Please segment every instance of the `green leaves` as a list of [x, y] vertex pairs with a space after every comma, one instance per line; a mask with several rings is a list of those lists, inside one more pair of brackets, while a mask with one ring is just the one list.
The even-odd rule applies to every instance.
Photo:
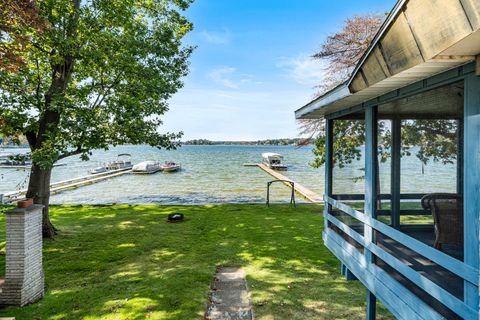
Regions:
[[180, 12], [188, 7], [191, 1], [171, 0], [86, 0], [44, 0], [39, 2], [38, 14], [49, 26], [40, 32], [30, 31], [32, 44], [22, 54], [23, 63], [15, 73], [3, 68], [0, 72], [0, 133], [9, 136], [30, 135], [36, 137], [30, 145], [34, 161], [47, 167], [60, 158], [78, 152], [86, 160], [91, 150], [125, 143], [138, 144], [146, 143], [156, 147], [175, 148], [182, 133], [160, 133], [161, 117], [168, 109], [168, 99], [183, 85], [181, 78], [188, 73], [188, 60], [193, 48], [182, 46], [182, 39], [193, 27]]
[[[426, 164], [430, 161], [441, 162], [445, 164], [455, 162], [457, 155], [457, 138], [458, 124], [456, 120], [404, 120], [402, 123], [402, 156], [410, 156], [413, 151], [415, 155], [422, 163]], [[334, 164], [342, 168], [354, 161], [359, 161], [362, 155], [361, 148], [365, 142], [365, 129], [363, 120], [334, 120], [333, 141], [333, 158]], [[380, 162], [386, 162], [390, 157], [391, 138], [390, 123], [387, 121], [379, 121], [378, 126], [378, 153]], [[313, 151], [315, 157], [312, 167], [321, 167], [325, 162], [325, 134], [323, 129], [315, 141], [315, 148]]]

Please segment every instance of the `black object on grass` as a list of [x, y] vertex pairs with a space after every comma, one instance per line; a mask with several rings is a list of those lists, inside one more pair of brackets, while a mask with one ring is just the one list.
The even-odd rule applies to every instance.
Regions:
[[167, 222], [180, 222], [184, 221], [184, 214], [180, 213], [173, 213], [168, 215]]

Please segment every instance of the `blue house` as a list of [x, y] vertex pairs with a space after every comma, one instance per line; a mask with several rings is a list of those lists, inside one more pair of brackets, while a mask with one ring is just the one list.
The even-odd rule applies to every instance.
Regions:
[[[375, 319], [377, 298], [398, 319], [479, 319], [480, 185], [480, 0], [400, 0], [395, 6], [351, 76], [346, 82], [297, 110], [296, 119], [325, 119], [326, 153], [325, 176], [325, 223], [323, 237], [325, 244], [342, 263], [342, 272], [349, 279], [357, 279], [367, 288], [367, 319]], [[406, 123], [419, 123], [419, 121], [451, 121], [456, 135], [456, 168], [451, 177], [456, 190], [448, 193], [402, 193], [402, 146], [409, 142], [403, 141], [402, 130]], [[335, 127], [338, 121], [362, 121], [365, 128], [365, 148], [364, 153], [365, 185], [363, 194], [340, 194], [334, 192], [336, 180], [334, 165]], [[391, 133], [390, 149], [389, 190], [379, 192], [378, 127], [380, 122], [385, 123]], [[411, 224], [404, 216], [433, 216], [429, 223]]]

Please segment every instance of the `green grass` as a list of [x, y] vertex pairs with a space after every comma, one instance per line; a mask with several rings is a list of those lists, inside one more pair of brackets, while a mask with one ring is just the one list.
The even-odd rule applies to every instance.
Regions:
[[[365, 288], [357, 281], [346, 282], [339, 274], [339, 262], [322, 243], [321, 236], [323, 221], [321, 207], [314, 205], [300, 205], [296, 210], [287, 205], [274, 205], [269, 208], [262, 205], [168, 206], [144, 205], [117, 205], [113, 206], [54, 206], [51, 210], [52, 220], [61, 231], [55, 240], [44, 241], [44, 263], [46, 283], [46, 296], [38, 303], [21, 308], [0, 309], [0, 316], [14, 316], [19, 319], [203, 319], [210, 284], [217, 265], [242, 266], [246, 272], [257, 319], [365, 319]], [[188, 219], [184, 223], [170, 224], [165, 222], [166, 215], [173, 212], [183, 212]], [[4, 251], [4, 217], [0, 216], [0, 250]], [[392, 318], [381, 306], [379, 319]], [[3, 273], [5, 256], [0, 255], [0, 266]]]

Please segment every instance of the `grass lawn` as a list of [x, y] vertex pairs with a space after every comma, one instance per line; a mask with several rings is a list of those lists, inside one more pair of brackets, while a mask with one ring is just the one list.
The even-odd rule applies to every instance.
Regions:
[[[216, 266], [222, 265], [243, 266], [246, 272], [257, 319], [365, 319], [365, 288], [357, 281], [347, 282], [339, 275], [339, 261], [322, 245], [321, 235], [323, 224], [320, 205], [299, 205], [295, 210], [287, 205], [274, 205], [268, 208], [263, 205], [224, 205], [194, 206], [116, 205], [112, 206], [53, 206], [51, 210], [53, 222], [61, 231], [55, 240], [44, 241], [44, 258], [46, 285], [46, 295], [39, 303], [22, 308], [0, 309], [0, 316], [14, 316], [19, 319], [203, 319], [209, 288]], [[166, 214], [182, 211], [188, 219], [185, 223], [170, 224], [165, 222]], [[0, 250], [5, 251], [3, 214], [0, 221]], [[380, 306], [380, 320], [392, 317]], [[4, 273], [4, 254], [0, 258], [0, 272]]]

